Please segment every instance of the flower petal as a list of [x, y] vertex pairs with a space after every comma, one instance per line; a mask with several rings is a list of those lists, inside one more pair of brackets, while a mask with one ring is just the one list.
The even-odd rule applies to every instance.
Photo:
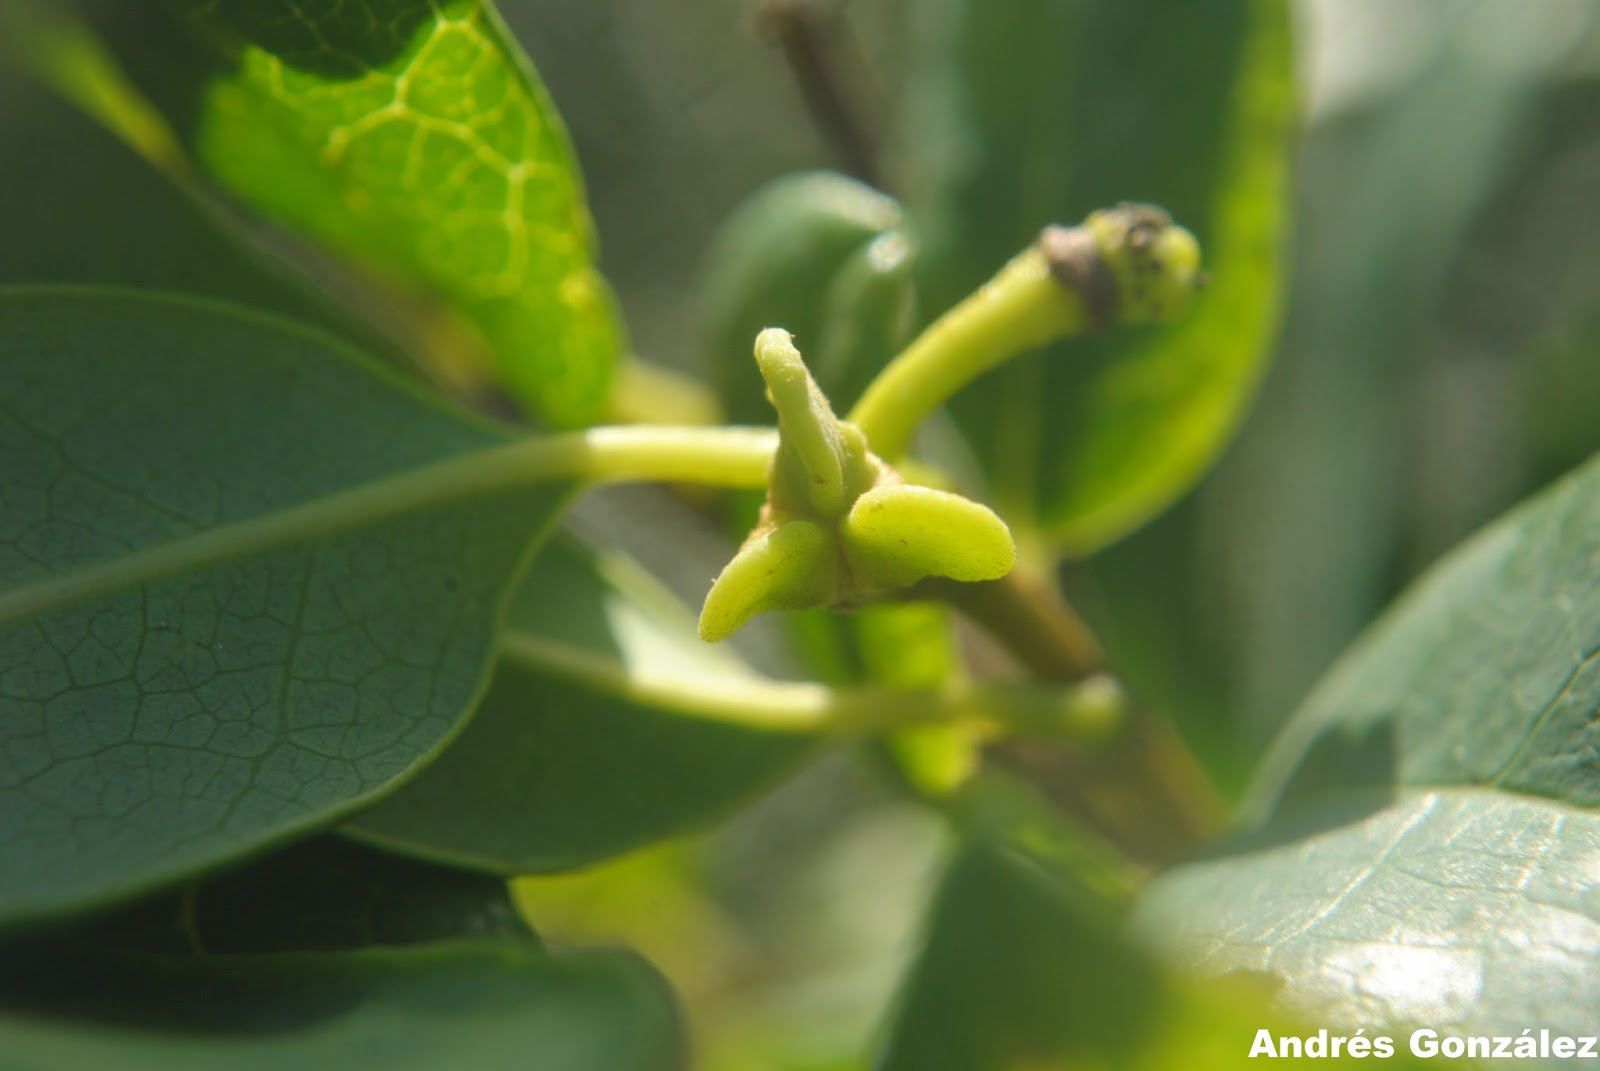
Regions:
[[823, 527], [807, 520], [792, 520], [747, 540], [718, 576], [706, 598], [699, 621], [699, 636], [708, 643], [727, 638], [757, 613], [773, 610], [814, 608], [831, 604], [838, 594], [838, 562], [834, 537]]
[[1016, 547], [1006, 524], [987, 507], [957, 495], [920, 486], [898, 485], [875, 488], [859, 497], [844, 521], [842, 532], [846, 559], [852, 568], [857, 586], [865, 590], [901, 589], [929, 576], [940, 576], [962, 581], [995, 580], [1009, 573], [1016, 564]]

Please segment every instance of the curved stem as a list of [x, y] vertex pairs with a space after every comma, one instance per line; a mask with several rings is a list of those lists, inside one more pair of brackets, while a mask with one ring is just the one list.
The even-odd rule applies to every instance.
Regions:
[[1026, 565], [1021, 565], [1001, 579], [974, 583], [960, 583], [938, 579], [923, 581], [916, 591], [944, 601], [964, 614], [1002, 644], [1023, 667], [1041, 680], [1080, 681], [1104, 669], [1104, 654], [1094, 633], [1062, 597], [1047, 577]]
[[973, 378], [1024, 351], [1051, 341], [1118, 324], [1174, 322], [1185, 314], [1204, 275], [1199, 269], [1200, 249], [1194, 237], [1157, 206], [1125, 203], [1095, 212], [1076, 227], [1051, 226], [978, 291], [937, 320], [876, 378], [848, 418], [865, 432], [873, 449], [891, 463], [905, 453], [917, 423]]
[[[569, 477], [596, 483], [665, 482], [745, 489], [763, 489], [767, 483], [767, 470], [778, 443], [777, 430], [763, 427], [686, 427], [645, 425], [625, 427], [602, 427], [520, 443], [530, 472], [542, 463], [551, 478]], [[550, 444], [542, 451], [533, 446], [540, 442]], [[508, 458], [513, 469], [517, 462]]]
[[501, 657], [572, 679], [608, 693], [692, 717], [759, 730], [855, 739], [913, 726], [965, 723], [998, 736], [1025, 733], [1088, 742], [1112, 738], [1123, 712], [1123, 693], [1109, 678], [1098, 677], [1067, 687], [1020, 683], [954, 682], [939, 688], [848, 687], [834, 688], [812, 683], [777, 682], [759, 678], [658, 678], [632, 674], [620, 660], [514, 631], [502, 640]]
[[916, 425], [971, 380], [1020, 353], [1059, 338], [1088, 331], [1092, 321], [1085, 297], [1053, 276], [1047, 258], [1037, 246], [1031, 246], [1008, 263], [993, 279], [926, 328], [869, 386], [847, 418], [861, 428], [875, 453], [892, 463], [907, 452]]
[[597, 428], [572, 433], [524, 438], [377, 479], [273, 511], [210, 528], [36, 580], [0, 594], [0, 626], [114, 590], [127, 590], [178, 572], [330, 535], [437, 504], [520, 486], [569, 480], [582, 484], [646, 481], [680, 482], [742, 488], [763, 488], [777, 439], [775, 430], [758, 428], [694, 428], [642, 426]]

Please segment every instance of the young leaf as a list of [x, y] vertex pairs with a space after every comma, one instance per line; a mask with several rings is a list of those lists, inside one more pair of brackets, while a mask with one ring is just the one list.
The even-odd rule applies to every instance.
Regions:
[[204, 303], [89, 290], [17, 290], [0, 296], [0, 468], [5, 474], [0, 557], [0, 924], [81, 910], [210, 868], [335, 819], [386, 793], [456, 734], [485, 684], [503, 598], [535, 540], [564, 502], [565, 484], [485, 486], [428, 466], [506, 442], [506, 435], [441, 407], [328, 339], [280, 321]]
[[1114, 540], [1167, 506], [1207, 469], [1233, 431], [1261, 373], [1275, 322], [1292, 113], [1288, 9], [1276, 0], [1207, 0], [1175, 9], [1152, 2], [1080, 4], [1049, 0], [1020, 5], [950, 0], [928, 7], [941, 29], [906, 134], [914, 168], [931, 177], [907, 193], [907, 203], [925, 238], [922, 281], [928, 315], [952, 306], [1050, 222], [1074, 223], [1090, 209], [1124, 200], [1155, 202], [1195, 231], [1212, 281], [1181, 324], [1058, 344], [974, 383], [952, 405], [1002, 499], [1029, 509], [1063, 549], [1082, 554]]
[[1462, 1034], [1515, 1034], [1529, 1025], [1572, 1034], [1593, 1033], [1600, 980], [1592, 950], [1600, 940], [1600, 764], [1594, 745], [1600, 639], [1600, 463], [1592, 463], [1478, 535], [1418, 583], [1327, 677], [1288, 726], [1263, 770], [1260, 797], [1275, 802], [1262, 828], [1208, 860], [1180, 867], [1153, 885], [1138, 913], [1140, 932], [1179, 961], [1214, 974], [1239, 969], [1268, 970], [1282, 982], [1285, 1003], [1346, 1025], [1445, 1024]]
[[185, 88], [160, 94], [201, 169], [213, 182], [255, 211], [306, 236], [388, 283], [435, 298], [460, 313], [485, 338], [497, 374], [518, 398], [547, 420], [569, 425], [591, 420], [601, 408], [623, 333], [608, 289], [594, 267], [594, 240], [577, 166], [561, 120], [542, 85], [488, 0], [408, 0], [285, 8], [276, 2], [213, 3], [182, 0], [175, 5], [205, 47], [173, 61], [160, 76]]
[[[765, 731], [704, 720], [630, 687], [630, 674], [660, 669], [672, 678], [736, 680], [750, 673], [722, 648], [708, 648], [694, 636], [691, 613], [679, 605], [677, 623], [609, 580], [593, 555], [562, 539], [543, 549], [509, 610], [509, 640], [489, 692], [469, 727], [440, 760], [397, 793], [343, 827], [352, 835], [392, 850], [500, 874], [545, 872], [587, 865], [660, 839], [702, 827], [791, 772], [820, 746], [813, 735]], [[518, 636], [577, 653], [566, 666], [518, 657]], [[589, 653], [602, 654], [615, 671], [607, 676], [574, 672]]]

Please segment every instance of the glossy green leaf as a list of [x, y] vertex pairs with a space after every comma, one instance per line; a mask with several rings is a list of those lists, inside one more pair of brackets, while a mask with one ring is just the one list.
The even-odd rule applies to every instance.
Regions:
[[8, 1071], [61, 1071], [113, 1067], [123, 1071], [182, 1071], [186, 1069], [377, 1068], [423, 1071], [460, 1067], [552, 1071], [666, 1071], [683, 1065], [682, 1045], [669, 996], [654, 973], [633, 958], [604, 952], [549, 956], [531, 941], [462, 940], [399, 948], [376, 948], [346, 952], [261, 955], [167, 956], [89, 949], [78, 945], [46, 946], [29, 955], [10, 948], [0, 971], [0, 1057]]
[[1261, 829], [1210, 859], [1180, 867], [1157, 882], [1140, 908], [1139, 930], [1179, 960], [1215, 974], [1240, 969], [1269, 971], [1281, 979], [1285, 1003], [1349, 1025], [1442, 1024], [1467, 1034], [1514, 1034], [1527, 1027], [1592, 1034], [1600, 983], [1594, 950], [1600, 947], [1600, 777], [1594, 711], [1600, 704], [1600, 602], [1600, 464], [1592, 463], [1487, 529], [1422, 579], [1326, 678], [1285, 730], [1262, 775], [1260, 798], [1275, 803]]
[[565, 500], [564, 486], [475, 486], [463, 470], [507, 435], [444, 408], [328, 339], [290, 324], [225, 307], [106, 291], [15, 290], [0, 296], [0, 470], [6, 473], [0, 522], [0, 922], [69, 912], [174, 881], [330, 821], [376, 799], [413, 773], [457, 732], [485, 685], [502, 603], [532, 544]]
[[1211, 283], [1183, 323], [1061, 343], [980, 380], [955, 400], [954, 409], [1003, 502], [1031, 513], [1067, 552], [1084, 553], [1115, 539], [1165, 507], [1200, 478], [1231, 435], [1260, 376], [1275, 323], [1293, 110], [1288, 8], [1277, 0], [1213, 0], [1176, 6], [1153, 2], [1037, 0], [1020, 5], [950, 0], [924, 8], [931, 41], [928, 66], [904, 112], [912, 175], [924, 177], [906, 190], [906, 202], [926, 239], [922, 278], [930, 317], [955, 303], [1053, 222], [1076, 223], [1091, 211], [1126, 199], [1159, 203], [1199, 237]]
[[[692, 615], [680, 605], [657, 609], [635, 597], [587, 551], [557, 540], [538, 556], [511, 607], [509, 644], [481, 710], [449, 751], [413, 782], [345, 827], [353, 836], [395, 850], [499, 874], [545, 872], [587, 865], [663, 838], [701, 828], [771, 786], [817, 750], [810, 736], [766, 731], [709, 721], [657, 694], [642, 694], [630, 686], [641, 674], [652, 679], [736, 681], [750, 673], [721, 647], [710, 648], [695, 637]], [[518, 658], [515, 641], [522, 636], [547, 645], [558, 661]], [[596, 653], [604, 656], [605, 673], [584, 673]], [[568, 667], [558, 664], [561, 651], [572, 652]]]
[[175, 5], [203, 47], [171, 62], [158, 77], [192, 85], [162, 93], [167, 110], [208, 178], [251, 209], [313, 240], [384, 282], [437, 299], [466, 318], [486, 342], [497, 375], [518, 398], [547, 420], [568, 424], [590, 421], [602, 407], [622, 334], [609, 290], [594, 268], [594, 238], [568, 136], [541, 83], [487, 0], [355, 2], [331, 6], [267, 2], [217, 3], [183, 0]]

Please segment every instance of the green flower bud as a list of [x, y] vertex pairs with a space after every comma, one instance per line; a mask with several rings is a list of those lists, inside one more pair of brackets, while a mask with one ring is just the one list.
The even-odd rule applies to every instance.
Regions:
[[1174, 223], [1166, 211], [1154, 205], [1127, 203], [1090, 213], [1083, 226], [1094, 240], [1112, 282], [1113, 310], [1096, 310], [1102, 319], [1127, 325], [1174, 322], [1186, 314], [1203, 279], [1200, 269], [1200, 246], [1190, 231]]

